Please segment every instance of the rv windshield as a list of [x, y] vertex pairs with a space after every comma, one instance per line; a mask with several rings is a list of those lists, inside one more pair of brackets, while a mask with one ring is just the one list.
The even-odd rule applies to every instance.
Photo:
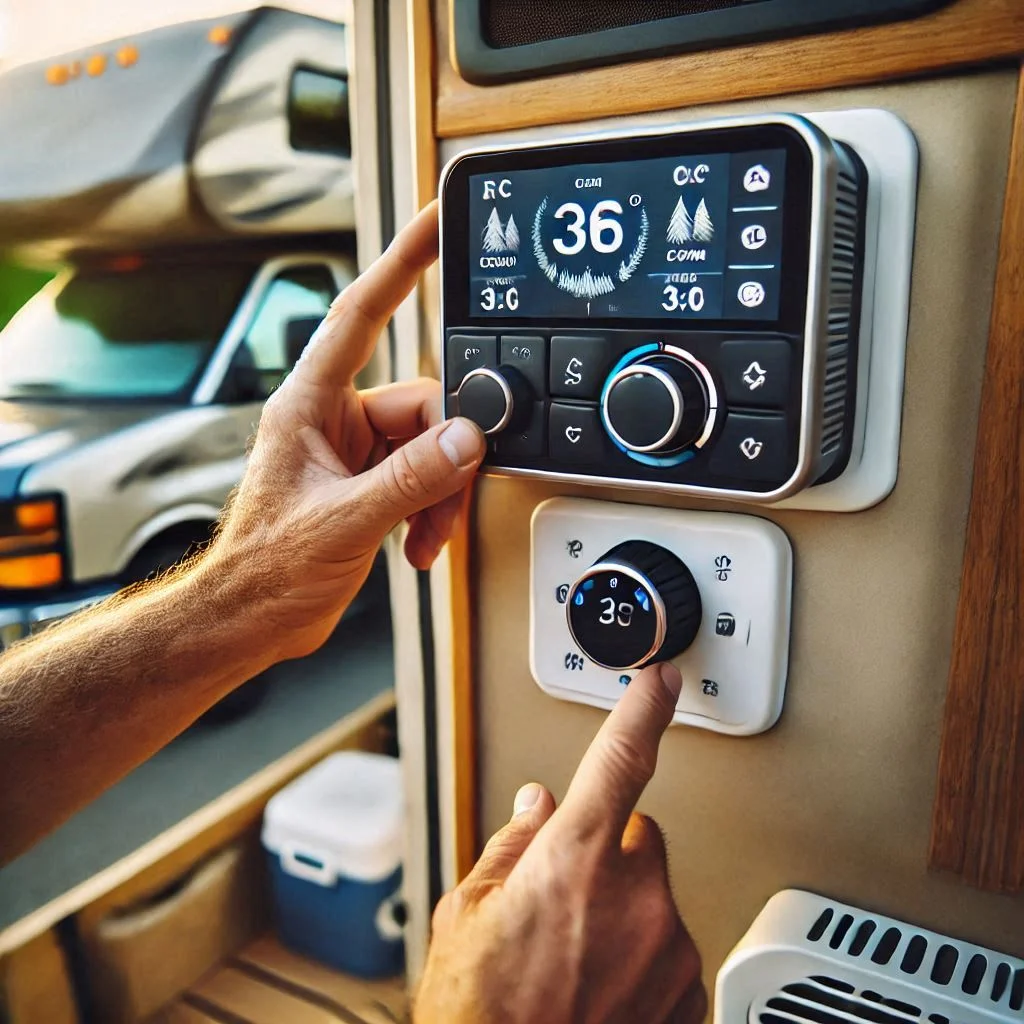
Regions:
[[250, 263], [221, 262], [151, 265], [125, 270], [80, 271], [56, 296], [44, 293], [29, 302], [0, 335], [0, 397], [54, 400], [113, 399], [181, 399], [187, 396], [228, 324], [256, 269]]

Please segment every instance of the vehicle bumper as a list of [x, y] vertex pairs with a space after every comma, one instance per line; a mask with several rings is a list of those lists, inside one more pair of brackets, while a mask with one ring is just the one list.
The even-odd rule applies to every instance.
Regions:
[[19, 640], [40, 631], [47, 626], [94, 604], [115, 593], [118, 588], [113, 582], [72, 590], [65, 590], [42, 597], [38, 596], [22, 601], [9, 597], [0, 599], [0, 649], [6, 649]]

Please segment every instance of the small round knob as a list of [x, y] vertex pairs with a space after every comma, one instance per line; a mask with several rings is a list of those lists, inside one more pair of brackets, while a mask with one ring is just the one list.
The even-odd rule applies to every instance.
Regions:
[[531, 399], [531, 390], [528, 383], [521, 373], [513, 367], [500, 366], [497, 370], [484, 367], [472, 370], [463, 378], [456, 395], [459, 414], [475, 422], [486, 435], [494, 435], [508, 428], [514, 428], [528, 418]]
[[566, 601], [569, 628], [575, 642], [590, 659], [602, 667], [618, 670], [637, 668], [653, 660], [674, 657], [692, 644], [699, 630], [702, 614], [700, 593], [692, 574], [683, 561], [666, 549], [649, 541], [631, 540], [610, 549], [573, 584]]
[[613, 440], [629, 451], [640, 453], [669, 453], [686, 447], [701, 435], [709, 413], [709, 400], [704, 384], [696, 370], [682, 360], [666, 355], [655, 355], [626, 366], [613, 376], [606, 387], [602, 403], [602, 418], [606, 429]]

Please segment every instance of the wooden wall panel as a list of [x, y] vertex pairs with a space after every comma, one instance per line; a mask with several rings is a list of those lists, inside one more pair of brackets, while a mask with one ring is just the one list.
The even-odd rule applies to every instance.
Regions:
[[[446, 137], [627, 114], [873, 82], [1018, 57], [1024, 52], [1024, 4], [1019, 0], [957, 0], [953, 4], [927, 16], [891, 24], [697, 52], [488, 87], [471, 86], [458, 75], [449, 56], [438, 61], [437, 135]], [[453, 0], [435, 0], [435, 25], [439, 56], [449, 53], [449, 5]]]
[[1024, 890], [1024, 614], [1021, 607], [1024, 588], [1024, 74], [1018, 94], [976, 448], [972, 494], [945, 713], [930, 855], [930, 866], [959, 873], [968, 883], [991, 890], [1015, 892]]

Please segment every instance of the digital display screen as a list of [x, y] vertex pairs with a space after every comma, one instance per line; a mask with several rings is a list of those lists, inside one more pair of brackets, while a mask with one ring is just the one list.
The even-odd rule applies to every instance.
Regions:
[[658, 622], [653, 599], [648, 588], [626, 573], [611, 570], [590, 575], [573, 593], [569, 605], [569, 613], [573, 634], [582, 649], [601, 665], [613, 668], [630, 667], [653, 655], [657, 640]]
[[786, 150], [780, 149], [591, 163], [469, 175], [469, 316], [476, 318], [507, 317], [546, 318], [676, 318], [683, 320], [775, 320], [779, 314], [782, 268]]

